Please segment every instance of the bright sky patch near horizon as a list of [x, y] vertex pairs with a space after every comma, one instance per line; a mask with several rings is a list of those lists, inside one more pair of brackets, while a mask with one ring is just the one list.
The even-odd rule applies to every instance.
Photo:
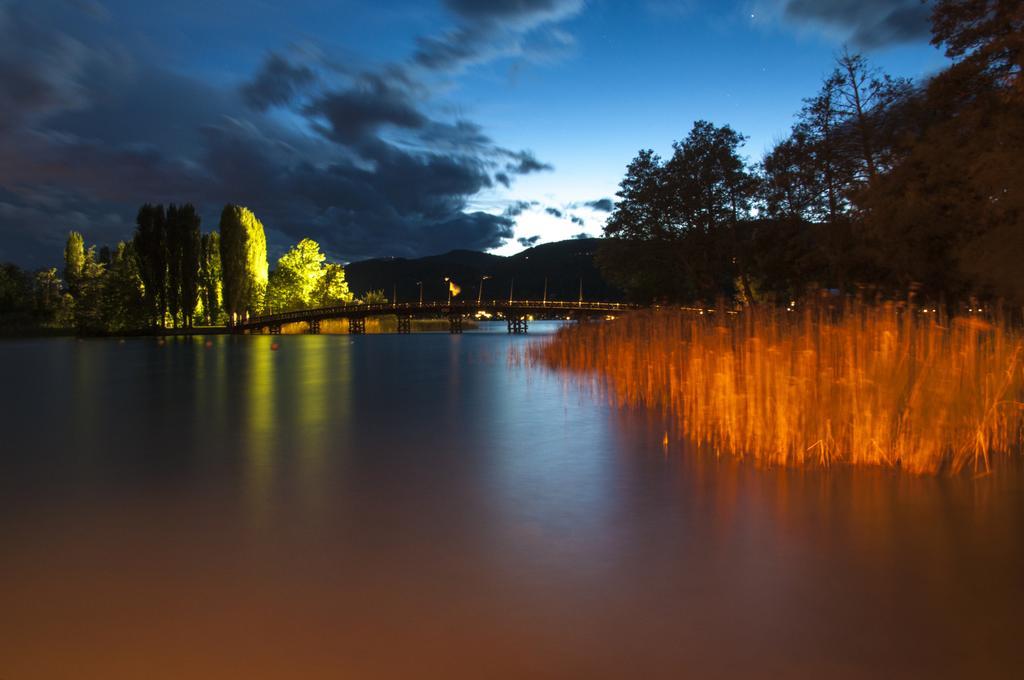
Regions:
[[247, 205], [263, 220], [274, 257], [304, 236], [315, 238], [333, 258], [348, 261], [377, 256], [416, 257], [463, 247], [510, 254], [530, 245], [600, 232], [626, 165], [642, 147], [667, 155], [698, 118], [732, 126], [749, 137], [744, 153], [753, 161], [787, 132], [803, 98], [814, 95], [844, 44], [866, 53], [873, 64], [896, 76], [924, 78], [947, 63], [940, 51], [928, 45], [928, 7], [914, 0], [765, 0], [722, 2], [687, 0], [444, 0], [416, 2], [185, 0], [140, 3], [132, 0], [8, 0], [0, 6], [0, 261], [36, 266], [58, 263], [68, 229], [82, 230], [88, 243], [111, 244], [130, 237], [141, 202], [193, 202], [201, 210], [204, 231], [215, 229], [220, 209], [227, 201]]

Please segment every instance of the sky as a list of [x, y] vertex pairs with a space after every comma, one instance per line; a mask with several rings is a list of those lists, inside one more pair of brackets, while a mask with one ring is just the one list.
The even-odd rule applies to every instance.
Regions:
[[131, 237], [141, 203], [195, 203], [207, 230], [214, 230], [226, 202], [250, 206], [265, 224], [272, 258], [303, 237], [313, 237], [334, 260], [351, 261], [380, 256], [415, 257], [464, 248], [511, 254], [531, 245], [602, 232], [626, 164], [644, 147], [667, 155], [698, 119], [727, 124], [748, 137], [744, 152], [752, 163], [787, 133], [804, 98], [814, 95], [843, 47], [866, 53], [872, 64], [895, 76], [924, 79], [948, 62], [928, 41], [928, 5], [917, 0], [634, 0], [439, 0], [358, 2], [354, 0], [0, 0], [0, 259], [29, 267], [59, 264], [68, 230], [83, 231], [87, 243], [112, 244]]

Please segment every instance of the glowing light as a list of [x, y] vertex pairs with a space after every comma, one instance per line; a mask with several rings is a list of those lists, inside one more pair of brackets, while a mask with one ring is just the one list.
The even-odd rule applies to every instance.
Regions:
[[[679, 435], [713, 452], [752, 459], [771, 465], [881, 465], [922, 473], [990, 470], [992, 456], [1019, 453], [1024, 445], [1024, 335], [1007, 323], [990, 323], [977, 318], [954, 318], [940, 325], [906, 312], [901, 306], [851, 304], [836, 317], [832, 308], [812, 306], [799, 315], [755, 307], [738, 314], [703, 315], [703, 311], [649, 311], [623, 317], [614, 324], [583, 324], [563, 328], [552, 341], [524, 348], [526, 359], [591, 377], [618, 403], [667, 414], [679, 429]], [[919, 312], [937, 314], [937, 309], [919, 308]]]

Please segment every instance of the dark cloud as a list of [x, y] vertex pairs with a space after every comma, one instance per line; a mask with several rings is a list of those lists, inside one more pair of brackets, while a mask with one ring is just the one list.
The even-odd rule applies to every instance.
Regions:
[[530, 152], [523, 151], [519, 152], [508, 152], [508, 154], [513, 160], [506, 165], [506, 170], [511, 173], [524, 175], [536, 172], [550, 171], [554, 169], [552, 165], [540, 161]]
[[330, 92], [321, 96], [305, 107], [304, 112], [318, 121], [315, 127], [328, 138], [345, 145], [364, 143], [385, 125], [414, 130], [423, 129], [428, 123], [428, 118], [418, 110], [405, 94], [382, 83], [375, 83], [367, 87]]
[[581, 240], [595, 238], [594, 236], [588, 233], [582, 232], [574, 235], [572, 238], [576, 240]]
[[556, 208], [552, 207], [548, 207], [544, 209], [546, 213], [560, 219], [564, 217], [564, 213], [560, 210]]
[[254, 79], [243, 86], [241, 91], [244, 99], [251, 107], [259, 111], [263, 111], [273, 106], [281, 106], [289, 104], [302, 92], [316, 81], [316, 75], [309, 66], [293, 64], [280, 54], [271, 53]]
[[534, 235], [536, 236], [518, 238], [517, 240], [520, 245], [524, 247], [531, 247], [535, 245], [539, 242], [541, 238], [539, 235]]
[[579, 226], [585, 226], [585, 221], [581, 218], [573, 214], [570, 218], [571, 222]]
[[444, 4], [453, 12], [467, 19], [478, 21], [486, 21], [505, 20], [532, 23], [539, 21], [557, 20], [578, 12], [583, 4], [583, 0], [445, 0]]
[[419, 38], [413, 60], [418, 66], [437, 71], [456, 72], [470, 65], [504, 57], [539, 58], [549, 56], [565, 49], [570, 41], [566, 35], [557, 31], [541, 30], [547, 25], [569, 17], [579, 12], [583, 6], [583, 0], [448, 0], [444, 3], [461, 21], [459, 26], [441, 35]]
[[508, 206], [505, 211], [504, 214], [509, 217], [517, 217], [538, 203], [535, 201], [515, 201]]
[[[224, 202], [249, 205], [264, 222], [275, 253], [306, 235], [318, 240], [333, 257], [348, 260], [385, 255], [414, 257], [459, 248], [490, 249], [513, 237], [514, 214], [470, 212], [470, 198], [498, 183], [510, 186], [514, 176], [550, 168], [529, 153], [500, 148], [473, 121], [436, 119], [423, 100], [428, 95], [411, 85], [403, 68], [388, 66], [371, 73], [317, 71], [317, 66], [270, 55], [254, 78], [240, 88], [215, 88], [199, 80], [174, 74], [125, 48], [70, 25], [54, 25], [46, 12], [32, 13], [33, 3], [19, 0], [0, 5], [0, 257], [31, 266], [57, 262], [68, 229], [83, 230], [89, 242], [108, 243], [131, 236], [136, 208], [143, 202], [194, 202], [204, 216], [204, 229], [213, 230]], [[280, 106], [290, 113], [287, 125], [265, 111]]]
[[850, 41], [858, 46], [870, 48], [893, 44], [927, 40], [930, 34], [931, 2], [918, 0], [786, 0], [784, 10], [786, 17], [801, 23], [816, 23], [847, 33]]
[[612, 212], [614, 208], [614, 204], [612, 200], [608, 198], [602, 198], [584, 203], [585, 206], [600, 212]]

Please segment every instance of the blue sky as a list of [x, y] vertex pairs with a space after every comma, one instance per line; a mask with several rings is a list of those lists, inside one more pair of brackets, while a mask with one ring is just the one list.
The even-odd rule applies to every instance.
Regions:
[[225, 202], [247, 203], [263, 218], [275, 253], [307, 234], [319, 240], [333, 257], [344, 260], [386, 255], [417, 256], [463, 247], [510, 253], [522, 249], [520, 238], [542, 243], [584, 233], [599, 234], [607, 213], [584, 204], [613, 196], [626, 164], [643, 147], [667, 153], [698, 118], [730, 125], [750, 137], [745, 151], [753, 162], [787, 130], [804, 97], [813, 95], [843, 44], [866, 53], [873, 64], [894, 75], [923, 78], [946, 64], [940, 52], [927, 44], [927, 9], [914, 0], [766, 0], [706, 3], [689, 0], [448, 0], [413, 2], [186, 0], [141, 3], [127, 0], [6, 0], [0, 8], [0, 201], [0, 258], [33, 266], [56, 261], [68, 229], [84, 231], [88, 242], [106, 243], [129, 237], [139, 203], [196, 202], [210, 230]]

